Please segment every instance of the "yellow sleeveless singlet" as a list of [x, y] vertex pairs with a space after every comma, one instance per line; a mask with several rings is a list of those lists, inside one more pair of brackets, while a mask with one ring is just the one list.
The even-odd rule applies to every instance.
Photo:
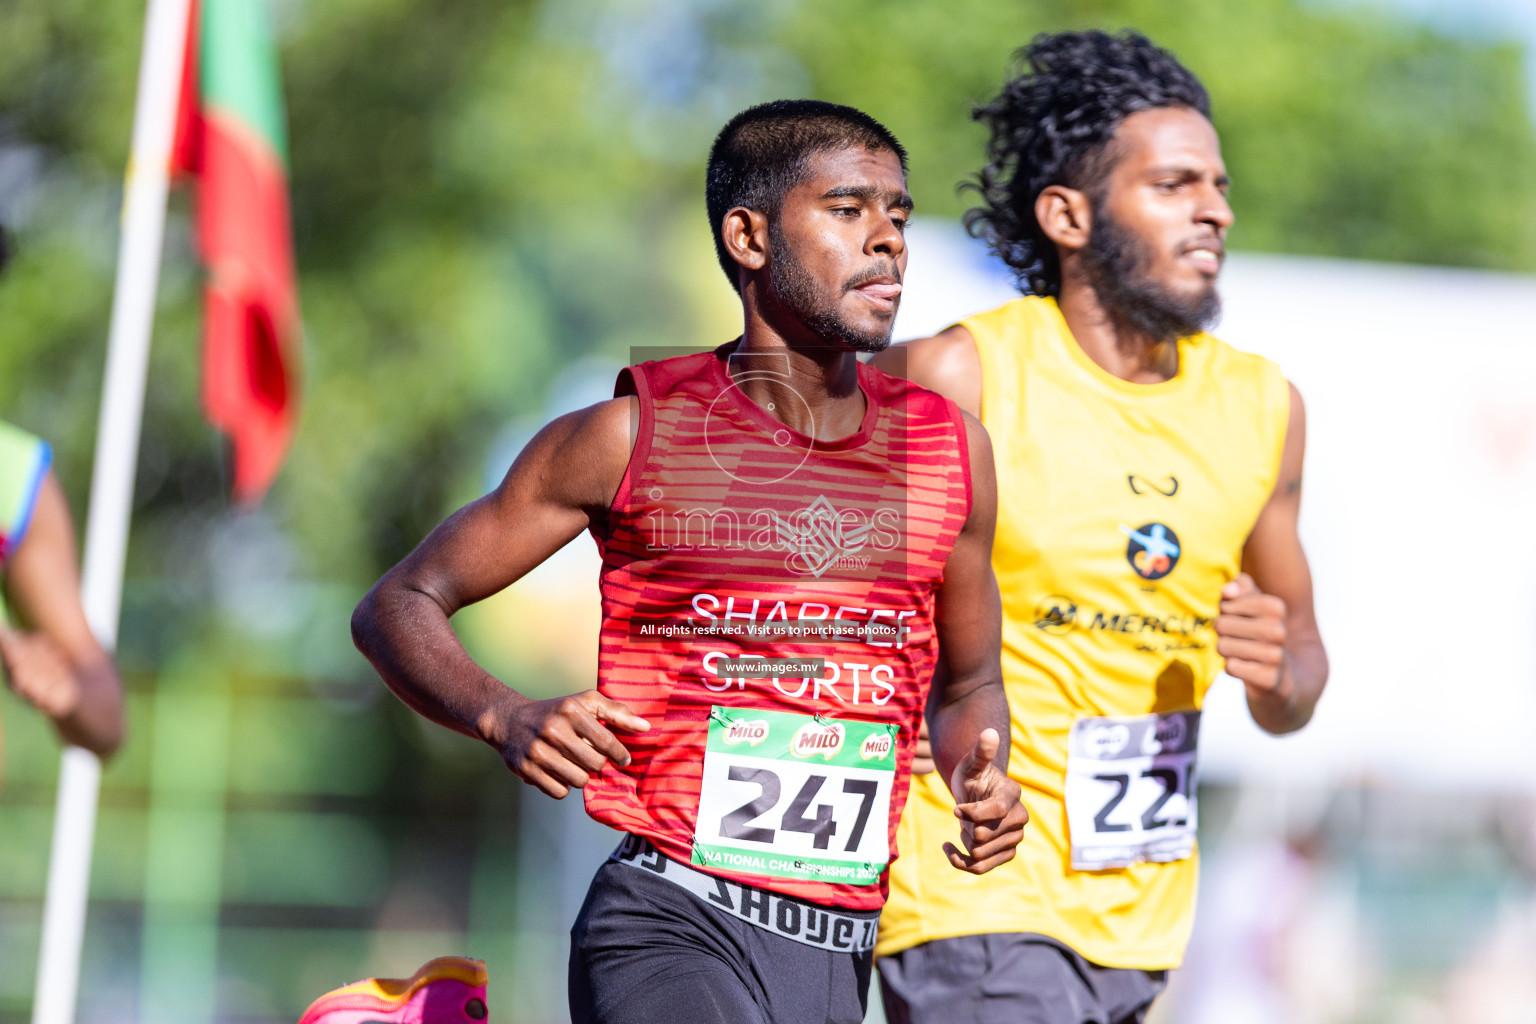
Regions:
[[993, 560], [1004, 604], [1003, 670], [1012, 717], [1011, 775], [1020, 782], [1031, 818], [1015, 861], [978, 877], [952, 869], [941, 851], [944, 841], [959, 842], [951, 795], [937, 772], [916, 778], [901, 824], [877, 953], [886, 955], [939, 937], [1033, 931], [1062, 941], [1095, 964], [1161, 970], [1179, 966], [1191, 927], [1197, 879], [1193, 793], [1199, 706], [1221, 666], [1212, 625], [1222, 585], [1238, 575], [1243, 545], [1275, 486], [1289, 414], [1289, 386], [1275, 365], [1203, 334], [1179, 342], [1179, 374], [1151, 386], [1121, 381], [1098, 366], [1079, 348], [1053, 299], [1027, 296], [962, 322], [976, 342], [982, 373], [982, 420], [991, 435], [998, 475], [999, 513]]

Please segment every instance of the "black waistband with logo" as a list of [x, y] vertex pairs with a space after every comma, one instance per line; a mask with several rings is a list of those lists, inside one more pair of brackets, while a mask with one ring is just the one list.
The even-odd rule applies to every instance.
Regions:
[[834, 952], [863, 952], [873, 949], [880, 911], [853, 911], [829, 908], [705, 873], [661, 854], [647, 839], [629, 834], [619, 845], [609, 859], [669, 880], [710, 905], [752, 925], [797, 942]]

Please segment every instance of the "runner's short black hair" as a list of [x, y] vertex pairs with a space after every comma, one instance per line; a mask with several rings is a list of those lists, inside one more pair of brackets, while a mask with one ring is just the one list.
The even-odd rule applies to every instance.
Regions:
[[733, 286], [739, 291], [738, 266], [724, 246], [721, 229], [725, 212], [738, 206], [762, 212], [770, 218], [777, 218], [786, 194], [801, 181], [809, 158], [816, 153], [852, 148], [892, 152], [897, 156], [904, 174], [907, 170], [907, 155], [903, 146], [882, 123], [854, 108], [819, 100], [777, 100], [752, 107], [733, 117], [720, 132], [712, 145], [706, 175], [706, 203], [719, 263]]
[[1060, 185], [1092, 192], [1114, 164], [1108, 145], [1117, 127], [1128, 115], [1144, 109], [1185, 106], [1210, 118], [1210, 99], [1200, 81], [1171, 54], [1129, 29], [1117, 35], [1094, 31], [1042, 34], [1015, 54], [1017, 70], [994, 100], [973, 110], [973, 117], [991, 129], [986, 162], [975, 181], [966, 185], [980, 194], [982, 204], [966, 213], [965, 222], [1014, 272], [1021, 288], [1038, 295], [1056, 295], [1060, 288], [1060, 269], [1054, 244], [1043, 233], [1033, 211], [1036, 198], [1049, 185]]

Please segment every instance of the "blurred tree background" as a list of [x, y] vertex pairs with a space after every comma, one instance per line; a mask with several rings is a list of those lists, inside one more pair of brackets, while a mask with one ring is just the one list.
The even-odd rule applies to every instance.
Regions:
[[[703, 157], [718, 125], [748, 103], [799, 94], [855, 104], [887, 122], [913, 153], [910, 186], [922, 215], [957, 218], [984, 139], [968, 112], [1001, 84], [1013, 50], [1040, 30], [1135, 26], [1180, 55], [1208, 85], [1234, 185], [1234, 249], [1536, 271], [1536, 141], [1518, 44], [1450, 38], [1383, 9], [1276, 0], [1161, 4], [1146, 0], [750, 3], [743, 0], [273, 0], [287, 95], [296, 237], [306, 338], [301, 422], [289, 463], [261, 511], [229, 511], [225, 452], [197, 409], [199, 286], [184, 194], [172, 200], [140, 464], [120, 655], [131, 687], [131, 744], [106, 774], [81, 1009], [84, 1021], [290, 1021], [323, 989], [461, 948], [490, 959], [497, 1019], [533, 1022], [550, 1013], [537, 997], [512, 999], [533, 961], [562, 971], [564, 935], [526, 934], [531, 895], [513, 881], [531, 846], [516, 826], [522, 789], [486, 750], [418, 723], [386, 694], [349, 645], [346, 616], [361, 592], [451, 509], [493, 483], [531, 426], [635, 347], [719, 343], [735, 333], [734, 298], [715, 265], [701, 195]], [[3, 0], [0, 4], [0, 215], [17, 252], [0, 285], [0, 415], [50, 439], [76, 513], [86, 504], [144, 5], [83, 0]], [[0, 815], [0, 1024], [28, 1019], [56, 766], [53, 740], [7, 693]], [[541, 694], [588, 684], [506, 650], [488, 654], [509, 682]]]

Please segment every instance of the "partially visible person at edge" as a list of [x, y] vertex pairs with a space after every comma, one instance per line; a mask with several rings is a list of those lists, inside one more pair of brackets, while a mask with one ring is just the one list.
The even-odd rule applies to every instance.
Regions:
[[[51, 449], [47, 443], [9, 424], [0, 421], [0, 576], [6, 601], [0, 608], [0, 663], [10, 690], [48, 717], [62, 740], [108, 757], [121, 744], [124, 730], [122, 689], [114, 664], [92, 635], [82, 610], [73, 524], [64, 493], [51, 468]], [[10, 255], [6, 236], [0, 231], [0, 271]]]
[[1020, 53], [1024, 68], [975, 116], [993, 132], [969, 224], [1017, 274], [1023, 297], [875, 358], [877, 364], [946, 395], [985, 424], [994, 443], [1001, 510], [993, 559], [1004, 602], [1003, 677], [1014, 714], [1010, 768], [1034, 817], [1015, 861], [982, 878], [947, 871], [937, 849], [954, 811], [941, 780], [918, 775], [904, 819], [878, 949], [886, 1011], [893, 1022], [1103, 1024], [1140, 1021], [1182, 957], [1191, 929], [1197, 874], [1195, 786], [1200, 707], [1221, 669], [1242, 682], [1254, 721], [1276, 735], [1303, 727], [1323, 691], [1329, 668], [1314, 616], [1310, 569], [1297, 533], [1305, 434], [1303, 399], [1274, 365], [1205, 334], [1220, 310], [1216, 284], [1233, 215], [1207, 92], [1175, 58], [1135, 33], [1074, 32], [1040, 36]]
[[[556, 799], [582, 787], [590, 816], [630, 835], [596, 876], [572, 933], [569, 987], [575, 1022], [860, 1022], [864, 1017], [875, 929], [925, 703], [939, 770], [957, 798], [943, 841], [946, 870], [979, 874], [1011, 859], [1026, 817], [1007, 769], [1009, 718], [1001, 683], [999, 598], [989, 559], [997, 500], [987, 433], [950, 401], [858, 362], [888, 345], [907, 259], [903, 230], [911, 208], [903, 148], [885, 128], [858, 110], [814, 101], [780, 101], [746, 110], [724, 127], [711, 151], [705, 195], [720, 264], [742, 300], [743, 336], [714, 350], [644, 362], [620, 372], [615, 399], [555, 420], [526, 447], [496, 491], [454, 514], [372, 589], [354, 615], [354, 638], [394, 692], [425, 717], [492, 745], [514, 773]], [[448, 617], [514, 582], [583, 531], [591, 531], [603, 556], [598, 688], [565, 698], [531, 701], [476, 666], [456, 639]]]

